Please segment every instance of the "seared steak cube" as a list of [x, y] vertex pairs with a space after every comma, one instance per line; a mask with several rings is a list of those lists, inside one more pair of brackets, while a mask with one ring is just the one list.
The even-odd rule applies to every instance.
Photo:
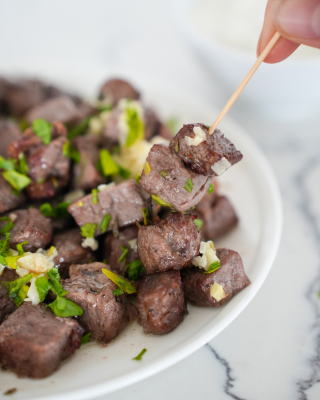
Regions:
[[[129, 242], [133, 240], [137, 239], [138, 233], [138, 229], [136, 226], [132, 225], [121, 230], [118, 239], [114, 237], [113, 233], [108, 234], [105, 239], [105, 244], [104, 251], [105, 257], [112, 270], [118, 274], [125, 276], [127, 274], [125, 269], [126, 265], [138, 259], [137, 246], [132, 246]], [[123, 261], [118, 261], [124, 251], [120, 250], [123, 245], [128, 251]]]
[[143, 219], [142, 208], [146, 207], [144, 199], [139, 188], [134, 180], [129, 180], [112, 187], [110, 187], [98, 193], [98, 204], [93, 204], [91, 194], [71, 204], [68, 208], [69, 213], [72, 215], [76, 222], [80, 227], [88, 223], [93, 223], [97, 225], [95, 235], [99, 235], [101, 231], [99, 226], [105, 214], [109, 214], [111, 218], [110, 222], [108, 226], [108, 230], [111, 230], [116, 227], [116, 221], [117, 219], [119, 228], [133, 224], [137, 221], [142, 221]]
[[18, 195], [13, 193], [13, 187], [5, 180], [1, 174], [0, 175], [0, 214], [1, 214], [7, 211], [12, 210], [22, 205], [26, 200], [25, 196], [21, 193]]
[[16, 373], [19, 377], [42, 378], [48, 376], [58, 368], [62, 360], [75, 352], [80, 346], [81, 337], [84, 331], [82, 327], [74, 320], [65, 318], [58, 318], [43, 304], [36, 306], [29, 304], [23, 304], [5, 320], [0, 327], [0, 362], [2, 366]]
[[69, 277], [69, 268], [71, 264], [83, 263], [87, 263], [94, 258], [93, 251], [89, 248], [83, 248], [81, 244], [83, 239], [80, 233], [79, 227], [62, 233], [56, 234], [53, 238], [53, 245], [57, 248], [58, 254], [54, 259], [55, 267], [58, 267], [61, 278], [65, 279]]
[[125, 98], [135, 100], [139, 100], [140, 96], [139, 92], [132, 86], [127, 82], [123, 80], [119, 79], [110, 79], [101, 87], [99, 97], [103, 101], [112, 105], [116, 105], [120, 99]]
[[74, 188], [82, 189], [86, 191], [97, 187], [101, 183], [105, 182], [105, 178], [101, 176], [96, 167], [96, 165], [99, 159], [99, 137], [95, 135], [89, 135], [85, 136], [78, 136], [72, 141], [72, 145], [79, 151], [80, 155], [80, 163], [74, 164], [73, 169], [73, 175], [72, 179]]
[[15, 311], [17, 307], [13, 300], [9, 297], [5, 289], [2, 287], [1, 282], [4, 281], [11, 281], [15, 280], [19, 278], [15, 271], [7, 268], [6, 267], [0, 276], [0, 325], [6, 317], [10, 314]]
[[194, 221], [195, 216], [191, 215], [186, 215], [179, 213], [172, 213], [165, 219], [159, 221], [156, 225], [141, 226], [138, 233], [138, 253], [142, 264], [148, 273], [159, 272], [170, 270], [179, 270], [188, 266], [194, 257], [198, 255], [201, 241], [201, 234], [197, 226]]
[[208, 201], [203, 202], [204, 198], [196, 207], [195, 212], [199, 218], [203, 220], [203, 224], [201, 230], [202, 237], [207, 240], [214, 240], [219, 237], [229, 232], [233, 228], [237, 225], [238, 219], [234, 209], [229, 199], [225, 196], [216, 196], [212, 193], [205, 196], [206, 200], [211, 197], [212, 202]]
[[8, 157], [7, 150], [8, 145], [13, 141], [20, 138], [22, 134], [18, 126], [14, 121], [7, 118], [0, 118], [0, 156], [6, 158]]
[[141, 322], [145, 333], [151, 333], [156, 335], [165, 334], [176, 328], [182, 321], [187, 312], [187, 307], [183, 292], [181, 279], [179, 271], [169, 271], [167, 272], [157, 273], [146, 275], [142, 281], [137, 295], [138, 307]]
[[162, 200], [170, 205], [178, 211], [185, 211], [196, 205], [206, 193], [212, 180], [211, 178], [196, 173], [184, 165], [180, 158], [174, 153], [172, 153], [168, 146], [164, 144], [156, 144], [151, 149], [147, 158], [150, 168], [150, 172], [143, 170], [140, 180], [140, 186], [149, 194], [159, 196]]
[[[212, 273], [205, 273], [198, 268], [194, 267], [186, 269], [182, 272], [183, 288], [186, 299], [197, 306], [208, 307], [219, 307], [228, 301], [236, 294], [249, 285], [250, 281], [245, 273], [240, 255], [236, 252], [225, 248], [221, 248], [216, 250], [217, 258], [219, 258], [221, 267]], [[210, 293], [211, 287], [216, 283], [222, 286], [224, 294], [219, 293], [219, 298], [214, 298]]]
[[28, 241], [28, 244], [24, 245], [24, 251], [36, 252], [40, 248], [45, 248], [50, 243], [52, 236], [52, 228], [50, 220], [42, 215], [40, 211], [36, 209], [31, 208], [26, 210], [16, 210], [9, 214], [14, 226], [10, 232], [10, 246], [15, 249], [17, 244]]
[[211, 176], [215, 175], [217, 176], [221, 174], [232, 165], [240, 161], [243, 156], [235, 147], [220, 131], [216, 129], [211, 136], [208, 132], [208, 127], [202, 124], [198, 123], [196, 124], [188, 124], [183, 126], [170, 143], [170, 149], [178, 155], [184, 162], [188, 166], [197, 173]]
[[85, 329], [92, 332], [91, 339], [99, 341], [103, 343], [107, 343], [117, 336], [123, 330], [130, 320], [137, 316], [135, 307], [128, 302], [125, 294], [116, 296], [112, 292], [119, 287], [102, 273], [102, 268], [110, 269], [104, 263], [91, 263], [93, 264], [75, 265], [70, 266], [70, 278], [62, 282], [64, 289], [70, 292], [65, 296], [83, 308], [83, 313], [78, 320]]

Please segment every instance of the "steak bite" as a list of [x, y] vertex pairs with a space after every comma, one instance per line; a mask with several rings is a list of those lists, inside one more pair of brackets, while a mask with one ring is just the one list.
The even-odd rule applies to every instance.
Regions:
[[236, 252], [225, 248], [221, 248], [216, 251], [217, 258], [219, 258], [221, 267], [212, 273], [204, 273], [199, 268], [193, 267], [184, 270], [182, 274], [183, 288], [186, 299], [197, 306], [208, 307], [219, 307], [228, 301], [236, 294], [249, 285], [250, 281], [245, 273], [240, 255]]
[[42, 215], [40, 211], [33, 208], [23, 210], [14, 210], [9, 216], [14, 225], [10, 233], [10, 246], [15, 249], [17, 244], [28, 241], [28, 244], [24, 245], [24, 251], [35, 252], [40, 248], [45, 248], [50, 243], [52, 236], [52, 228], [50, 220]]
[[26, 200], [25, 196], [21, 193], [17, 195], [13, 193], [13, 187], [5, 180], [1, 174], [0, 175], [0, 214], [14, 209], [22, 205]]
[[172, 213], [165, 219], [159, 221], [156, 225], [143, 226], [139, 229], [137, 242], [139, 258], [147, 273], [160, 272], [171, 270], [180, 270], [188, 266], [194, 257], [198, 255], [201, 241], [201, 234], [197, 226], [194, 221], [196, 217], [192, 215], [177, 213]]
[[69, 268], [71, 264], [84, 263], [84, 264], [90, 262], [94, 257], [92, 250], [89, 248], [83, 248], [81, 245], [83, 239], [80, 232], [79, 227], [62, 233], [56, 234], [53, 238], [53, 245], [56, 247], [58, 254], [54, 259], [55, 267], [58, 267], [61, 278], [65, 279], [69, 277]]
[[[119, 237], [116, 239], [112, 233], [107, 234], [105, 239], [104, 254], [110, 268], [116, 273], [125, 276], [126, 272], [125, 267], [130, 263], [138, 259], [138, 255], [136, 241], [138, 234], [138, 228], [134, 225], [126, 227], [119, 232]], [[119, 259], [123, 253], [121, 249], [122, 246], [126, 248], [128, 251], [123, 261], [119, 261]]]
[[[196, 205], [206, 193], [208, 189], [212, 179], [206, 176], [200, 175], [185, 166], [181, 159], [174, 153], [172, 153], [168, 146], [164, 144], [155, 144], [151, 149], [147, 158], [148, 163], [150, 168], [150, 172], [144, 170], [141, 176], [139, 184], [149, 194], [158, 196], [162, 200], [170, 205], [178, 211], [185, 211]], [[189, 189], [188, 191], [185, 186]]]
[[64, 289], [70, 292], [65, 296], [83, 308], [83, 314], [77, 319], [87, 332], [92, 331], [91, 339], [99, 341], [103, 343], [107, 343], [117, 336], [123, 330], [130, 320], [134, 319], [137, 315], [136, 308], [128, 302], [125, 294], [115, 296], [112, 291], [119, 288], [102, 273], [102, 268], [110, 269], [104, 263], [91, 263], [93, 264], [75, 265], [70, 266], [70, 278], [62, 282]]
[[142, 281], [137, 295], [138, 307], [141, 323], [145, 333], [151, 333], [156, 335], [165, 334], [176, 328], [178, 324], [182, 322], [184, 317], [187, 313], [187, 305], [183, 294], [181, 278], [178, 270], [151, 274], [144, 277]]
[[15, 140], [20, 138], [22, 134], [22, 133], [18, 126], [13, 120], [6, 118], [0, 118], [0, 156], [6, 158], [8, 157], [7, 148], [10, 143]]
[[110, 187], [98, 193], [98, 203], [93, 205], [92, 194], [88, 195], [82, 199], [71, 204], [68, 208], [69, 213], [73, 216], [77, 224], [81, 227], [87, 223], [92, 223], [97, 225], [95, 233], [95, 236], [101, 234], [100, 225], [103, 219], [106, 214], [110, 215], [110, 222], [107, 229], [109, 231], [117, 227], [117, 222], [119, 228], [133, 224], [137, 221], [142, 221], [143, 219], [142, 208], [146, 207], [145, 201], [138, 186], [134, 180], [127, 180], [120, 184]]
[[14, 299], [9, 298], [9, 297], [5, 289], [2, 287], [1, 282], [4, 281], [11, 281], [15, 280], [19, 278], [15, 271], [7, 268], [6, 267], [0, 276], [0, 325], [6, 317], [17, 309], [17, 307], [13, 300]]
[[99, 95], [99, 99], [114, 106], [123, 98], [135, 100], [139, 100], [140, 96], [139, 92], [131, 85], [127, 82], [123, 80], [119, 79], [110, 79], [101, 87]]
[[202, 221], [203, 219], [203, 224], [201, 230], [202, 237], [207, 240], [213, 240], [225, 234], [237, 225], [238, 221], [238, 218], [232, 204], [226, 196], [215, 195], [213, 194], [206, 194], [204, 197], [196, 207], [195, 212]]
[[72, 145], [79, 151], [80, 155], [80, 163], [74, 164], [73, 169], [72, 186], [77, 189], [82, 189], [86, 191], [90, 190], [105, 182], [105, 178], [101, 176], [96, 167], [96, 165], [99, 159], [99, 147], [98, 147], [100, 138], [96, 135], [89, 135], [85, 136], [78, 136], [72, 141]]
[[43, 304], [35, 306], [30, 304], [23, 304], [18, 308], [0, 325], [0, 362], [2, 366], [16, 373], [19, 377], [40, 378], [46, 377], [53, 373], [59, 366], [62, 360], [74, 353], [76, 349], [80, 348], [80, 341], [84, 331], [83, 329], [75, 320], [66, 318], [58, 318]]
[[176, 135], [170, 142], [170, 149], [174, 152], [194, 171], [199, 174], [211, 176], [217, 176], [221, 175], [230, 167], [241, 160], [243, 156], [227, 138], [217, 129], [210, 136], [207, 125], [198, 123], [184, 125]]

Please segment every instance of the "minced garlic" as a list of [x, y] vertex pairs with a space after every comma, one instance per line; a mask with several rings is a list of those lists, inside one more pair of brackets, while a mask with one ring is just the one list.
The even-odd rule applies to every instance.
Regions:
[[94, 251], [98, 249], [99, 246], [98, 241], [93, 238], [86, 237], [81, 244], [83, 248], [90, 248]]
[[192, 262], [193, 265], [205, 270], [208, 271], [210, 265], [214, 263], [215, 262], [220, 261], [218, 257], [216, 256], [216, 252], [213, 241], [208, 241], [206, 242], [201, 242], [199, 251], [202, 255], [203, 256], [198, 256], [193, 259]]
[[219, 283], [215, 282], [210, 287], [210, 295], [218, 302], [227, 297], [226, 293], [225, 293], [223, 288]]
[[224, 157], [221, 158], [221, 159], [214, 164], [211, 168], [218, 176], [222, 175], [225, 171], [231, 167], [231, 165], [228, 160]]
[[185, 137], [185, 143], [189, 146], [197, 146], [201, 143], [205, 141], [206, 141], [206, 135], [204, 131], [199, 126], [195, 126], [193, 129], [193, 131], [195, 134], [196, 135], [192, 138], [188, 136]]

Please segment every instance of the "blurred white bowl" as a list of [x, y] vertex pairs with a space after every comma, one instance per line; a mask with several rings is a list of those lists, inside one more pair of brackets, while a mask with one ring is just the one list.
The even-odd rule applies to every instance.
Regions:
[[[320, 115], [320, 50], [318, 55], [315, 50], [310, 56], [305, 55], [303, 49], [299, 53], [278, 64], [262, 64], [258, 71], [241, 94], [241, 101], [248, 104], [253, 110], [266, 112], [268, 114], [275, 114], [293, 118], [305, 117], [311, 115]], [[197, 21], [197, 7], [202, 6], [200, 1], [192, 0], [176, 0], [172, 3], [175, 21], [187, 43], [191, 46], [198, 56], [213, 72], [213, 79], [224, 86], [230, 96], [240, 83], [256, 60], [255, 51], [249, 51], [241, 46], [228, 45], [219, 38], [209, 35], [205, 25], [208, 21], [208, 16], [204, 20], [203, 28]], [[210, 0], [220, 2], [225, 0]]]

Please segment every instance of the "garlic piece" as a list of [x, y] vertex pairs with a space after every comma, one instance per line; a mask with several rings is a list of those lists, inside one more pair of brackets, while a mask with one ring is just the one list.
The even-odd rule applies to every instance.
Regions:
[[214, 164], [211, 168], [218, 176], [222, 175], [225, 171], [231, 167], [231, 165], [228, 160], [224, 157], [221, 158], [221, 159]]
[[216, 256], [216, 252], [213, 241], [208, 241], [206, 242], [201, 242], [199, 251], [202, 255], [203, 256], [198, 256], [193, 259], [192, 262], [193, 265], [203, 269], [207, 271], [212, 263], [219, 261], [220, 261], [218, 257]]
[[47, 258], [47, 257], [42, 254], [38, 253], [34, 253], [34, 254], [27, 252], [24, 256], [17, 260], [17, 267], [25, 269], [31, 272], [38, 273], [42, 273], [52, 268], [52, 264], [50, 262]]
[[134, 239], [133, 239], [129, 241], [128, 242], [132, 250], [137, 251], [137, 238], [136, 238]]
[[72, 203], [84, 197], [85, 197], [85, 192], [81, 189], [76, 189], [72, 191], [67, 193], [64, 197], [64, 202], [71, 203]]
[[185, 137], [185, 143], [189, 146], [197, 146], [201, 143], [205, 141], [206, 141], [206, 135], [204, 131], [199, 126], [195, 126], [193, 129], [193, 131], [195, 134], [196, 135], [192, 138], [188, 136]]
[[108, 184], [102, 184], [98, 185], [97, 189], [98, 189], [99, 192], [104, 192], [102, 191], [108, 190], [108, 189], [113, 187], [116, 186], [115, 182], [112, 182]]
[[215, 282], [210, 287], [210, 295], [218, 302], [227, 297], [226, 293], [225, 293], [223, 288], [219, 283]]
[[[38, 291], [36, 286], [35, 283], [36, 280], [39, 276], [35, 277], [33, 277], [30, 282], [31, 282], [31, 284], [28, 291], [27, 296], [24, 300], [25, 301], [30, 302], [33, 304], [31, 305], [36, 305], [40, 303], [40, 299]], [[41, 276], [43, 276], [42, 274]]]
[[98, 245], [98, 241], [93, 238], [86, 237], [82, 244], [81, 244], [83, 248], [90, 248], [94, 251], [98, 249], [99, 243]]

